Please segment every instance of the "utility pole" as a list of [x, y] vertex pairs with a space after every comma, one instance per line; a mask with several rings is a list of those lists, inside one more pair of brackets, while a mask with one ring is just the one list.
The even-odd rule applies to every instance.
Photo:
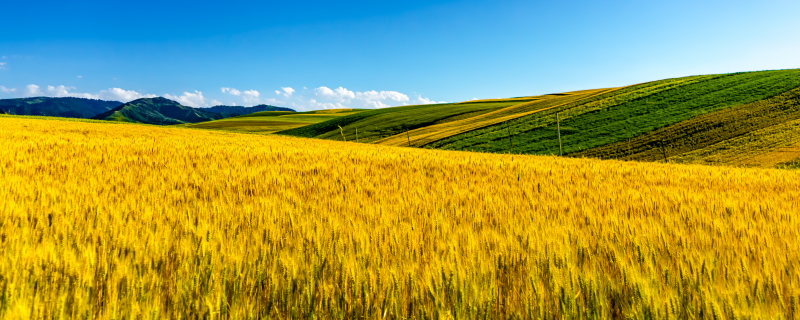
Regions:
[[408, 129], [407, 130], [407, 135], [408, 143], [408, 147], [411, 147], [410, 141], [410, 137]]
[[662, 139], [661, 144], [661, 148], [662, 154], [664, 158], [664, 162], [667, 163], [667, 157], [664, 146], [664, 142]]
[[358, 137], [357, 128], [355, 130], [356, 138], [357, 144], [358, 142]]
[[560, 156], [563, 156], [562, 145], [562, 143], [560, 133], [560, 122], [558, 113], [556, 113], [557, 119], [557, 129], [558, 133], [559, 149]]
[[506, 123], [508, 131], [509, 138], [510, 144], [510, 153], [513, 153], [513, 141], [510, 129], [508, 122], [507, 120]]

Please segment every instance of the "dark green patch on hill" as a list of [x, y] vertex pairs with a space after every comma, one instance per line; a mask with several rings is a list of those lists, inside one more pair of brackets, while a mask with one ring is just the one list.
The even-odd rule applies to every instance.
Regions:
[[74, 118], [90, 118], [124, 104], [118, 101], [108, 101], [82, 98], [68, 97], [55, 98], [47, 97], [33, 97], [31, 98], [5, 99], [0, 99], [0, 113], [16, 115], [48, 116]]
[[251, 114], [257, 112], [272, 111], [295, 112], [293, 109], [262, 104], [250, 107], [236, 106], [227, 106], [221, 105], [208, 108], [202, 110], [223, 114], [227, 117], [231, 117]]
[[169, 125], [185, 123], [194, 123], [215, 120], [225, 118], [222, 114], [184, 106], [174, 101], [160, 97], [154, 98], [145, 98], [135, 100], [93, 117], [92, 119], [162, 125]]

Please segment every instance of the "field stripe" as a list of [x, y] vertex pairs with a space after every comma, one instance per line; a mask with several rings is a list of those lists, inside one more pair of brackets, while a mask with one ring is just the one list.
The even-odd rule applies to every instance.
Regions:
[[540, 103], [564, 97], [560, 96], [518, 104], [478, 116], [466, 119], [421, 128], [382, 139], [374, 143], [378, 144], [392, 146], [407, 146], [409, 138], [411, 146], [417, 147], [452, 136], [466, 132], [490, 126], [529, 115], [539, 112], [556, 108], [578, 101], [590, 98], [620, 89], [625, 87], [613, 88], [580, 91], [578, 94], [570, 93], [567, 97], [581, 96], [576, 100], [571, 100], [560, 104], [539, 109], [529, 110], [533, 107], [535, 107]]
[[[594, 157], [608, 159], [617, 159], [643, 161], [663, 161], [664, 157], [674, 156], [705, 148], [749, 133], [795, 120], [800, 118], [800, 87], [772, 98], [703, 115], [639, 136], [629, 140], [599, 147], [573, 154], [577, 157]], [[744, 146], [749, 142], [739, 142]]]
[[715, 165], [730, 165], [764, 167], [768, 167], [778, 163], [767, 162], [759, 164], [756, 159], [768, 160], [767, 154], [779, 152], [783, 149], [788, 150], [800, 143], [800, 119], [754, 131], [696, 150], [682, 154], [669, 157], [670, 162]]

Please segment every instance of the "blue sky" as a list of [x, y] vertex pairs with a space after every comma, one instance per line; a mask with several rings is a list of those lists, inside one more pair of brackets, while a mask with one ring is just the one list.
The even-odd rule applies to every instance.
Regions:
[[318, 1], [254, 2], [150, 1], [120, 2], [10, 1], [3, 4], [4, 18], [0, 20], [0, 98], [35, 96], [79, 96], [127, 101], [140, 97], [164, 96], [192, 106], [271, 104], [305, 110], [339, 107], [378, 107], [484, 98], [513, 97], [622, 85], [688, 75], [800, 67], [799, 1], [405, 1]]

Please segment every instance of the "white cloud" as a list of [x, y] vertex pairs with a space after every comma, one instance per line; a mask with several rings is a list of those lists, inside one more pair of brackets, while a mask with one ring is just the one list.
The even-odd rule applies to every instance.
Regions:
[[217, 100], [213, 99], [211, 102], [211, 106], [214, 106], [223, 105], [223, 103]]
[[244, 101], [245, 105], [252, 104], [260, 102], [260, 93], [255, 90], [249, 90], [241, 91], [234, 88], [223, 87], [221, 89], [222, 93], [225, 93], [233, 95], [242, 97], [243, 101]]
[[380, 101], [373, 101], [369, 100], [365, 102], [365, 106], [368, 108], [372, 108], [376, 109], [381, 108], [385, 108], [392, 107]]
[[134, 100], [142, 98], [153, 98], [158, 96], [151, 94], [141, 94], [135, 91], [131, 90], [126, 90], [119, 88], [108, 88], [110, 89], [99, 91], [98, 95], [101, 99], [108, 100], [112, 100], [124, 102], [128, 102]]
[[195, 93], [185, 92], [180, 96], [176, 96], [168, 94], [164, 95], [164, 97], [169, 99], [174, 100], [184, 105], [197, 108], [203, 107], [207, 106], [205, 99], [200, 91], [195, 90]]
[[292, 88], [290, 87], [281, 87], [281, 88], [285, 93], [286, 96], [290, 96], [296, 91]]
[[82, 75], [78, 75], [77, 78], [79, 79], [83, 77]]
[[277, 90], [275, 90], [275, 93], [278, 95], [282, 94], [281, 93], [281, 91]]
[[[158, 96], [151, 94], [142, 94], [132, 90], [126, 90], [119, 88], [111, 88], [94, 93], [82, 93], [72, 91], [77, 89], [76, 87], [60, 85], [58, 86], [47, 86], [45, 90], [41, 90], [39, 86], [31, 84], [26, 86], [22, 96], [27, 97], [37, 96], [60, 97], [72, 97], [92, 99], [112, 100], [126, 102], [142, 98], [152, 98]], [[16, 92], [16, 88], [8, 89], [0, 86], [0, 91], [9, 93]]]
[[87, 93], [81, 93], [69, 92], [69, 90], [73, 90], [77, 88], [73, 87], [68, 87], [61, 85], [57, 87], [51, 86], [47, 86], [47, 90], [48, 96], [57, 97], [75, 97], [91, 99], [99, 99], [100, 96]]
[[36, 85], [32, 84], [30, 84], [26, 86], [26, 88], [25, 93], [29, 96], [41, 95], [42, 93], [39, 89], [40, 87]]
[[347, 88], [340, 87], [336, 89], [331, 89], [327, 87], [323, 86], [315, 89], [316, 95], [323, 98], [342, 101], [347, 101], [356, 97], [355, 93], [346, 89]]
[[5, 67], [7, 63], [5, 62], [0, 62], [0, 69], [4, 69], [7, 67]]
[[417, 99], [416, 99], [412, 102], [415, 104], [429, 104], [448, 103], [445, 101], [436, 101], [426, 98], [423, 97], [419, 95], [418, 94]]
[[245, 103], [258, 103], [260, 94], [258, 91], [254, 90], [247, 90], [243, 92], [242, 93], [242, 97]]
[[351, 107], [380, 108], [384, 108], [399, 105], [406, 105], [410, 98], [406, 95], [396, 91], [375, 91], [375, 90], [360, 92], [354, 92], [342, 87], [336, 89], [332, 89], [323, 86], [315, 89], [315, 95], [321, 99], [336, 101], [339, 105], [346, 104], [356, 104]]
[[223, 93], [227, 93], [233, 95], [238, 96], [242, 93], [240, 91], [234, 88], [230, 88], [224, 87], [221, 89]]
[[407, 95], [400, 93], [396, 91], [380, 91], [380, 92], [372, 90], [373, 91], [360, 92], [355, 95], [359, 99], [370, 101], [380, 101], [391, 100], [401, 102], [406, 101], [410, 101]]

